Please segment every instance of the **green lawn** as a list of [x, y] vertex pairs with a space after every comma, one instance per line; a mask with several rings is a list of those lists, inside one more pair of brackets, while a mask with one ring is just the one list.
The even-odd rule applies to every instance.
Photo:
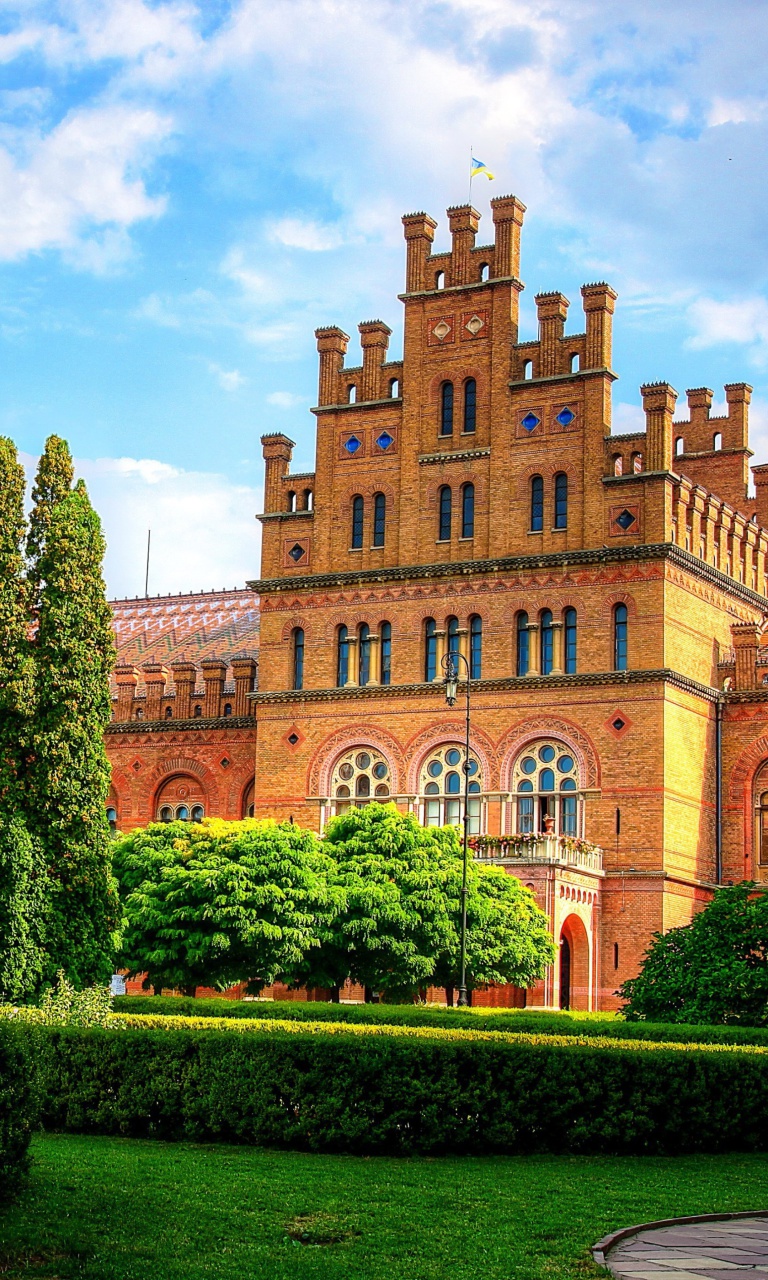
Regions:
[[580, 1280], [601, 1274], [590, 1260], [589, 1245], [611, 1229], [651, 1218], [701, 1212], [764, 1208], [768, 1202], [768, 1156], [645, 1158], [570, 1157], [405, 1159], [321, 1156], [224, 1146], [172, 1145], [152, 1141], [48, 1135], [35, 1140], [32, 1179], [17, 1204], [0, 1212], [0, 1275], [7, 1277], [83, 1277], [92, 1280], [337, 1280], [493, 1280]]

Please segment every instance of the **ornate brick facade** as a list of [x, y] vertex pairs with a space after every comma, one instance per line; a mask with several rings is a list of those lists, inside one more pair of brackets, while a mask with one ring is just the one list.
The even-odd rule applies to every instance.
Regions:
[[[292, 442], [280, 433], [262, 437], [266, 469], [261, 578], [245, 592], [199, 597], [233, 619], [252, 609], [248, 640], [199, 651], [202, 686], [185, 647], [148, 641], [116, 670], [118, 720], [109, 736], [120, 825], [141, 822], [173, 802], [175, 779], [190, 778], [211, 807], [231, 817], [242, 811], [255, 750], [256, 811], [317, 827], [346, 805], [386, 796], [427, 822], [456, 821], [464, 760], [462, 715], [444, 704], [441, 663], [447, 652], [472, 669], [471, 828], [481, 856], [496, 859], [535, 891], [561, 946], [561, 959], [528, 1002], [611, 1008], [618, 983], [635, 973], [652, 932], [684, 922], [709, 899], [715, 883], [768, 869], [768, 647], [762, 648], [768, 538], [768, 467], [755, 468], [757, 498], [748, 497], [748, 385], [726, 386], [727, 417], [711, 417], [712, 391], [690, 390], [686, 420], [674, 418], [677, 394], [667, 383], [642, 386], [646, 431], [611, 436], [611, 328], [616, 296], [607, 283], [582, 287], [583, 332], [566, 333], [568, 300], [558, 293], [538, 294], [539, 340], [520, 344], [517, 329], [522, 203], [509, 196], [493, 201], [494, 243], [476, 246], [479, 214], [468, 206], [448, 210], [452, 251], [431, 254], [436, 223], [425, 213], [404, 217], [407, 252], [403, 360], [387, 361], [390, 328], [379, 320], [361, 323], [362, 365], [345, 366], [349, 337], [334, 326], [317, 330], [320, 367], [315, 472], [290, 473]], [[259, 691], [249, 692], [255, 669], [256, 592], [260, 600]], [[483, 1001], [507, 1003], [519, 997], [508, 991], [483, 993]], [[134, 723], [143, 697], [145, 723]], [[175, 603], [160, 602], [170, 621]]]

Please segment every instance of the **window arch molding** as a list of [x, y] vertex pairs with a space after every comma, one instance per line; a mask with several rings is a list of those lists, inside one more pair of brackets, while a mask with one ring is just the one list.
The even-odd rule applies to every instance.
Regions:
[[394, 736], [381, 729], [356, 730], [349, 728], [332, 735], [318, 747], [309, 763], [307, 771], [307, 796], [324, 798], [329, 797], [334, 770], [344, 754], [353, 749], [371, 750], [380, 754], [389, 766], [391, 782], [391, 792], [393, 796], [401, 793], [404, 773], [403, 752], [401, 745]]
[[151, 821], [171, 821], [176, 820], [195, 821], [204, 816], [209, 816], [213, 811], [207, 787], [200, 777], [186, 770], [168, 774], [155, 791]]
[[[456, 719], [427, 728], [409, 743], [406, 781], [407, 795], [419, 795], [419, 779], [430, 754], [438, 748], [450, 744], [464, 744], [466, 734], [466, 726], [463, 720]], [[470, 734], [470, 751], [477, 760], [480, 768], [479, 780], [483, 792], [492, 790], [495, 772], [494, 766], [495, 756], [492, 741], [484, 732], [473, 727]]]
[[500, 789], [506, 792], [511, 792], [515, 763], [528, 746], [543, 740], [561, 744], [576, 759], [579, 790], [592, 790], [600, 787], [600, 769], [599, 758], [591, 739], [576, 725], [555, 717], [542, 716], [531, 719], [511, 730], [499, 743], [498, 752], [500, 763]]
[[207, 796], [206, 805], [206, 813], [220, 812], [221, 804], [220, 781], [210, 768], [197, 759], [184, 756], [174, 756], [160, 762], [145, 779], [141, 792], [140, 804], [146, 804], [149, 813], [153, 815], [157, 812], [157, 800], [164, 786], [175, 777], [185, 775], [198, 779]]
[[311, 627], [303, 617], [296, 615], [289, 620], [285, 622], [281, 634], [283, 643], [289, 643], [295, 629], [300, 629], [304, 631], [306, 642], [310, 639], [312, 634]]

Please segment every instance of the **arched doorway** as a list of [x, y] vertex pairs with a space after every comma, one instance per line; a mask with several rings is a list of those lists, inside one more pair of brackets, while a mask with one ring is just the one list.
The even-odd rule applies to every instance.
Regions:
[[158, 791], [155, 800], [155, 821], [167, 822], [178, 820], [185, 821], [200, 821], [208, 811], [206, 791], [200, 780], [192, 775], [184, 774], [175, 776], [165, 781]]
[[562, 926], [560, 938], [560, 988], [559, 1005], [561, 1009], [582, 1010], [589, 1010], [591, 1006], [590, 973], [590, 943], [585, 925], [578, 915], [572, 914], [567, 917]]
[[243, 796], [241, 809], [242, 809], [241, 815], [243, 819], [254, 817], [255, 791], [255, 782], [252, 780], [245, 789]]

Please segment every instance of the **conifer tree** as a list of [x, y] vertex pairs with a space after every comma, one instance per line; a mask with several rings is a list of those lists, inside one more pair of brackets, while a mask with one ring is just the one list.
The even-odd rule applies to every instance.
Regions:
[[19, 1000], [31, 994], [39, 982], [43, 963], [42, 935], [46, 880], [40, 843], [29, 834], [24, 817], [24, 749], [33, 689], [28, 616], [28, 587], [24, 574], [23, 539], [26, 525], [24, 511], [25, 476], [12, 441], [0, 437], [0, 999]]
[[40, 561], [45, 551], [47, 538], [54, 509], [71, 490], [74, 476], [74, 468], [70, 451], [66, 441], [52, 434], [46, 441], [44, 452], [40, 458], [31, 497], [33, 505], [29, 520], [29, 529], [26, 548], [29, 565], [28, 579], [30, 596], [30, 607], [35, 614], [40, 605], [41, 580]]
[[47, 945], [49, 977], [61, 968], [77, 986], [105, 980], [110, 972], [118, 914], [117, 898], [110, 868], [110, 839], [105, 809], [110, 773], [103, 737], [110, 715], [109, 675], [114, 661], [114, 639], [101, 568], [105, 546], [100, 524], [82, 481], [58, 499], [67, 476], [68, 450], [52, 437], [35, 491], [37, 502], [30, 533], [35, 579], [40, 586], [36, 641], [36, 697], [30, 744], [30, 827], [44, 844], [51, 884]]

